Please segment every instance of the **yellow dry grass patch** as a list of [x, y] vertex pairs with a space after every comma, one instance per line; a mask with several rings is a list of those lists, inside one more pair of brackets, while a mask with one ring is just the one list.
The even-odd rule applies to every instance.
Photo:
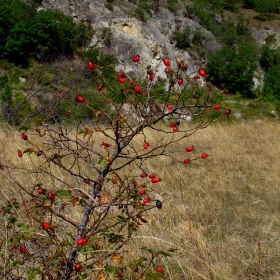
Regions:
[[[169, 152], [181, 162], [186, 157], [199, 157], [202, 151], [210, 155], [206, 160], [198, 159], [187, 165], [159, 157], [149, 160], [147, 172], [159, 175], [163, 181], [153, 185], [155, 192], [151, 193], [151, 198], [163, 200], [163, 208], [153, 210], [145, 217], [149, 221], [142, 226], [131, 242], [124, 249], [124, 260], [138, 257], [144, 253], [139, 248], [144, 246], [160, 249], [176, 248], [172, 258], [162, 260], [168, 279], [210, 279], [210, 275], [215, 279], [280, 279], [279, 253], [280, 241], [279, 229], [280, 223], [280, 179], [279, 175], [280, 165], [280, 146], [279, 142], [280, 128], [278, 121], [262, 121], [247, 123], [222, 123], [211, 126], [197, 132], [180, 143], [176, 143]], [[17, 149], [22, 149], [25, 144], [17, 131], [4, 129], [0, 134], [1, 159], [11, 160], [31, 167], [39, 164], [40, 157], [24, 155], [21, 159], [17, 157]], [[1, 175], [0, 188], [0, 208], [9, 198], [18, 196], [17, 190], [7, 177]], [[54, 189], [59, 188], [59, 184], [40, 175], [22, 174], [21, 180], [27, 184], [43, 181], [44, 185]], [[156, 145], [161, 136], [150, 129], [145, 135], [151, 146]], [[64, 172], [54, 170], [72, 185], [79, 187], [80, 183], [78, 179], [68, 177]], [[129, 167], [124, 171], [126, 175], [130, 170], [140, 184], [139, 170], [134, 167]], [[81, 208], [76, 206], [71, 218], [77, 221], [82, 217]], [[185, 153], [185, 147], [189, 145], [195, 145], [195, 151], [191, 154]], [[143, 139], [141, 135], [136, 145], [143, 145]], [[87, 191], [86, 186], [81, 186]]]

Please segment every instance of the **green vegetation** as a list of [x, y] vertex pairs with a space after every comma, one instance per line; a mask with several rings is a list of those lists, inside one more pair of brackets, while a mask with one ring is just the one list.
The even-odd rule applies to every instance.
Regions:
[[257, 11], [257, 12], [268, 13], [279, 13], [280, 11], [279, 1], [277, 0], [224, 0], [194, 0], [196, 1], [192, 1], [196, 4], [201, 4], [208, 5], [212, 8], [213, 8], [217, 11], [222, 11], [225, 9], [230, 10], [234, 12], [238, 11], [239, 9], [243, 7], [244, 8], [253, 9]]
[[59, 54], [70, 55], [79, 47], [81, 47], [88, 43], [92, 35], [92, 31], [89, 25], [79, 24], [75, 24], [70, 16], [66, 16], [61, 11], [44, 10], [36, 11], [35, 7], [27, 4], [19, 0], [12, 0], [10, 1], [0, 0], [0, 55], [2, 59], [7, 59], [18, 64], [27, 64], [29, 58], [33, 57], [37, 59], [46, 59]]
[[256, 63], [256, 54], [254, 53], [255, 47], [253, 44], [246, 44], [246, 42], [242, 42], [237, 46], [231, 46], [233, 47], [226, 46], [221, 49], [210, 55], [209, 60], [208, 66], [209, 80], [222, 89], [228, 89], [231, 93], [235, 93], [239, 92], [243, 95], [250, 97], [254, 96], [252, 92], [254, 72], [257, 66]]
[[178, 0], [167, 0], [167, 7], [169, 11], [173, 13], [177, 11], [176, 10], [178, 9]]
[[152, 13], [150, 4], [149, 4], [148, 0], [139, 0], [138, 7], [134, 10], [135, 14], [141, 21], [145, 22], [147, 21], [148, 17], [152, 17]]

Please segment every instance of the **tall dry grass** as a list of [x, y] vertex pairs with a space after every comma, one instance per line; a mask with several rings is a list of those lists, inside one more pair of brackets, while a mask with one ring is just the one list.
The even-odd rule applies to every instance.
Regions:
[[[165, 249], [174, 248], [173, 258], [162, 259], [168, 279], [280, 279], [280, 179], [279, 175], [280, 165], [280, 146], [279, 142], [280, 130], [279, 122], [262, 120], [257, 122], [245, 123], [219, 123], [197, 132], [181, 143], [176, 144], [170, 152], [181, 161], [188, 156], [184, 149], [189, 144], [195, 145], [195, 151], [190, 157], [199, 156], [203, 151], [210, 155], [207, 159], [193, 161], [189, 164], [177, 163], [165, 158], [156, 158], [149, 161], [149, 170], [160, 175], [162, 181], [154, 186], [155, 191], [151, 196], [156, 199], [160, 198], [164, 201], [162, 209], [152, 210], [145, 218], [149, 221], [142, 226], [131, 242], [123, 249], [127, 251], [127, 258], [138, 257], [144, 253], [139, 248], [145, 246], [157, 249]], [[21, 159], [17, 158], [17, 149], [23, 145], [18, 132], [11, 130], [3, 130], [0, 134], [0, 144], [2, 148], [1, 158], [11, 158], [16, 161], [25, 161], [26, 165], [36, 165], [37, 158], [25, 156]], [[0, 207], [7, 199], [17, 195], [17, 191], [6, 177], [1, 177]], [[21, 180], [34, 181], [45, 179], [27, 175]], [[82, 214], [76, 211], [80, 208], [75, 208], [72, 219], [78, 220]], [[147, 138], [156, 140], [157, 135], [151, 131], [146, 134]], [[72, 182], [75, 185], [75, 177]]]

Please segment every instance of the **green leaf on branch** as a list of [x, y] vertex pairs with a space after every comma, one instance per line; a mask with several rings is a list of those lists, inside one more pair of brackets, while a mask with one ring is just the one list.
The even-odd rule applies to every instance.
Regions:
[[165, 251], [158, 251], [157, 253], [164, 256], [165, 257], [171, 257], [173, 256], [169, 253]]
[[19, 266], [21, 262], [21, 260], [15, 260], [11, 263], [11, 267]]
[[109, 266], [105, 268], [105, 272], [109, 273], [110, 274], [114, 274], [115, 275], [119, 269], [118, 267], [113, 266]]
[[152, 251], [151, 249], [147, 247], [143, 247], [140, 249], [147, 251], [151, 253], [153, 253], [153, 249]]
[[31, 154], [36, 152], [35, 148], [34, 147], [30, 147], [32, 148], [29, 148], [23, 151], [23, 153], [26, 153]]
[[60, 195], [63, 196], [71, 196], [70, 192], [67, 190], [59, 190], [55, 193]]

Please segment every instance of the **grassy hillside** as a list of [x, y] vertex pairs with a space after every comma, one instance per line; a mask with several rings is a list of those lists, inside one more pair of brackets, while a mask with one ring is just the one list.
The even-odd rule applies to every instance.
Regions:
[[[146, 246], [158, 249], [175, 249], [172, 258], [162, 260], [167, 279], [279, 279], [280, 275], [279, 257], [280, 195], [279, 167], [280, 148], [278, 141], [280, 134], [279, 122], [262, 120], [254, 122], [242, 123], [218, 124], [199, 131], [170, 151], [175, 159], [182, 160], [186, 155], [181, 152], [188, 145], [193, 144], [196, 150], [194, 156], [199, 156], [200, 152], [207, 152], [210, 156], [205, 160], [193, 161], [188, 165], [160, 159], [150, 161], [150, 171], [160, 175], [162, 180], [155, 188], [152, 198], [163, 200], [163, 209], [153, 209], [145, 218], [147, 222], [124, 250], [129, 251], [127, 258], [143, 255], [143, 251], [136, 248]], [[17, 157], [17, 150], [26, 148], [20, 139], [20, 134], [14, 130], [3, 128], [0, 135], [1, 162], [10, 161], [16, 164], [28, 166], [37, 166], [42, 159], [33, 155], [24, 154], [22, 158]], [[10, 200], [15, 197], [20, 200], [17, 186], [12, 184], [7, 177], [1, 175], [0, 190], [0, 208]], [[40, 181], [50, 188], [55, 189], [59, 187], [41, 177], [37, 179], [35, 175], [22, 173], [20, 180], [27, 183]], [[67, 209], [72, 212], [71, 220], [80, 220], [81, 214], [79, 206], [69, 205]], [[83, 188], [75, 178], [65, 178], [72, 184]], [[0, 230], [3, 235], [3, 218], [0, 212]], [[25, 213], [19, 213], [19, 220], [26, 221]], [[149, 134], [149, 139], [156, 139], [156, 135]], [[136, 181], [140, 180], [139, 175], [135, 173]], [[98, 271], [97, 267], [93, 272], [94, 276]]]

